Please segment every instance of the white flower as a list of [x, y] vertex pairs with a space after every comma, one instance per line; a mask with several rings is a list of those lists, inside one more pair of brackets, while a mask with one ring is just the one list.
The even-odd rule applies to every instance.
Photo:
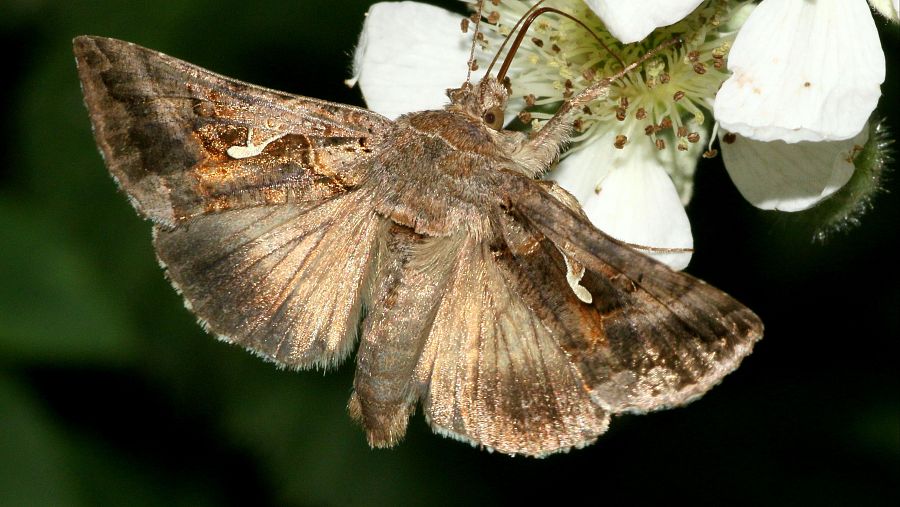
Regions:
[[885, 77], [885, 59], [869, 7], [864, 0], [819, 0], [812, 2], [789, 0], [764, 0], [752, 13], [738, 34], [728, 58], [728, 67], [733, 73], [717, 94], [714, 108], [716, 120], [723, 129], [738, 135], [728, 137], [734, 142], [722, 144], [723, 156], [732, 179], [747, 200], [760, 208], [793, 211], [807, 209], [843, 186], [853, 173], [852, 157], [866, 141], [866, 124], [881, 95], [880, 86]]
[[[606, 132], [566, 158], [551, 178], [570, 191], [582, 204], [586, 213], [597, 226], [612, 236], [639, 245], [692, 248], [693, 242], [690, 225], [677, 189], [667, 172], [674, 150], [658, 150], [651, 142], [637, 142], [625, 149], [615, 149], [615, 132]], [[677, 269], [686, 267], [691, 257], [691, 253], [651, 253], [654, 257]], [[691, 155], [689, 165], [692, 170], [696, 157]]]
[[611, 34], [622, 43], [630, 43], [640, 41], [657, 28], [671, 25], [684, 18], [700, 5], [704, 0], [583, 0], [591, 8], [604, 23]]
[[[721, 85], [728, 78], [725, 61], [736, 73], [715, 99], [716, 118], [729, 133], [723, 140], [723, 156], [735, 184], [752, 204], [768, 209], [795, 210], [807, 208], [841, 187], [853, 173], [852, 156], [865, 140], [862, 127], [880, 95], [878, 85], [883, 79], [883, 56], [864, 0], [763, 0], [735, 41], [735, 34], [752, 7], [748, 2], [729, 0], [550, 0], [543, 5], [562, 9], [585, 23], [627, 63], [676, 35], [686, 38], [685, 49], [671, 49], [614, 85], [607, 96], [579, 115], [573, 145], [551, 177], [577, 197], [596, 226], [623, 241], [656, 247], [692, 247], [693, 241], [683, 206], [690, 200], [694, 168], [708, 136], [707, 114]], [[376, 3], [369, 12], [355, 57], [354, 75], [370, 108], [392, 118], [409, 111], [441, 107], [447, 100], [443, 90], [459, 86], [466, 77], [471, 35], [462, 33], [459, 16], [418, 2]], [[513, 91], [507, 118], [521, 111], [520, 120], [539, 129], [561, 101], [622, 66], [581, 26], [549, 13], [532, 25], [508, 72]], [[505, 0], [496, 6], [486, 0], [484, 14], [492, 23], [482, 23], [484, 39], [478, 47], [482, 74], [503, 38], [535, 0]], [[785, 83], [798, 77], [817, 85], [814, 96], [833, 107], [834, 116], [816, 116], [811, 101], [798, 101]], [[800, 105], [806, 116], [770, 114], [768, 118], [804, 118], [800, 127], [787, 121], [766, 123], [755, 119], [773, 108], [782, 113]], [[691, 254], [655, 254], [677, 269], [687, 265]], [[766, 85], [764, 102], [742, 94], [758, 92], [745, 81], [749, 76]], [[775, 30], [776, 35], [763, 46], [760, 31]], [[830, 61], [841, 71], [841, 80], [828, 73]], [[759, 53], [767, 56], [770, 64], [752, 63]], [[641, 40], [640, 44], [621, 45], [610, 33], [625, 41]], [[795, 136], [784, 141], [776, 132]]]
[[417, 2], [377, 2], [368, 11], [354, 57], [353, 77], [347, 81], [348, 85], [358, 84], [369, 108], [391, 119], [408, 112], [438, 108], [447, 103], [446, 89], [458, 87], [466, 78], [468, 57], [471, 45], [471, 33], [465, 35], [460, 28], [460, 16], [440, 8]]
[[896, 22], [900, 19], [900, 0], [870, 0], [870, 4], [881, 14], [890, 20]]
[[[884, 58], [872, 16], [864, 0], [819, 0], [812, 2], [789, 0], [764, 0], [752, 13], [740, 31], [728, 56], [728, 69], [734, 73], [717, 94], [714, 107], [715, 119], [725, 132], [735, 133], [722, 147], [726, 167], [737, 187], [748, 201], [761, 208], [793, 211], [806, 210], [842, 187], [853, 174], [853, 156], [867, 140], [866, 122], [877, 104], [885, 74]], [[666, 2], [657, 1], [585, 0], [606, 23], [610, 32], [623, 42], [639, 40], [656, 28], [680, 19], [700, 3], [690, 0]], [[872, 0], [873, 7], [890, 19], [898, 20], [897, 0]], [[636, 16], [634, 12], [651, 12], [650, 16]]]
[[[615, 237], [631, 243], [664, 248], [691, 248], [694, 242], [683, 206], [690, 199], [693, 169], [707, 135], [703, 111], [726, 76], [722, 68], [727, 41], [705, 36], [698, 36], [693, 50], [672, 51], [642, 74], [630, 76], [610, 91], [609, 104], [581, 113], [578, 122], [577, 147], [563, 160], [553, 178], [577, 197], [596, 226]], [[465, 80], [471, 36], [460, 33], [460, 17], [437, 8], [413, 2], [375, 4], [369, 12], [355, 57], [354, 75], [370, 108], [392, 117], [413, 110], [440, 107], [447, 102], [443, 89], [459, 86]], [[533, 109], [522, 118], [538, 129], [564, 98], [618, 69], [621, 63], [596, 45], [592, 35], [571, 21], [553, 15], [542, 17], [529, 32], [533, 39], [521, 47], [508, 74], [512, 81], [513, 95], [508, 112], [515, 114], [525, 105], [524, 96], [535, 97], [535, 105], [550, 107], [543, 111]], [[534, 2], [507, 0], [496, 7], [495, 24], [482, 23], [485, 46], [479, 48], [482, 73], [502, 38]], [[615, 43], [584, 3], [574, 0], [547, 2], [591, 24], [593, 29]], [[616, 49], [624, 60], [632, 61], [664, 40], [658, 37], [641, 46]], [[677, 269], [687, 266], [690, 253], [654, 254]], [[711, 16], [719, 11], [715, 8], [706, 12]]]

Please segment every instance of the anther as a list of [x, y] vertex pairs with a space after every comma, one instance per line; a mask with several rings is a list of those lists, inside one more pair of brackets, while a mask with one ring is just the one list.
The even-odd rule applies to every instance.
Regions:
[[618, 149], [623, 149], [627, 141], [627, 136], [620, 134], [615, 137], [614, 147]]

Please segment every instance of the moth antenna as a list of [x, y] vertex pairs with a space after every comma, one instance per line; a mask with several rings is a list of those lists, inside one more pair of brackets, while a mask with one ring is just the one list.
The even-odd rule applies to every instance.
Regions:
[[539, 2], [523, 16], [524, 22], [522, 27], [519, 31], [498, 73], [497, 80], [502, 82], [515, 54], [520, 46], [531, 24], [540, 16], [546, 13], [553, 13], [564, 17], [574, 22], [586, 30], [623, 68], [626, 66], [623, 60], [616, 54], [609, 47], [594, 31], [583, 22], [570, 14], [552, 7], [544, 7], [534, 10], [541, 2]]
[[467, 68], [467, 74], [465, 83], [470, 83], [472, 70], [475, 64], [475, 48], [478, 41], [478, 35], [480, 32], [480, 24], [482, 20], [484, 0], [480, 0], [478, 5], [477, 16], [473, 32], [473, 36]]
[[639, 250], [657, 253], [694, 253], [694, 248], [678, 247], [669, 248], [665, 247], [655, 247], [632, 243], [612, 238], [611, 240], [622, 245], [630, 247], [634, 249]]
[[487, 69], [486, 75], [489, 75], [491, 70], [497, 61], [503, 50], [514, 34], [516, 34], [518, 29], [529, 15], [547, 0], [540, 0], [530, 7], [519, 19], [513, 27], [508, 35], [504, 39]]

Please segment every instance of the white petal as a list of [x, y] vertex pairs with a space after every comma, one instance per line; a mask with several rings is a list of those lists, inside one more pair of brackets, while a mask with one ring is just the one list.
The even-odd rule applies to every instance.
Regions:
[[354, 75], [349, 84], [358, 83], [369, 108], [391, 119], [408, 112], [440, 108], [447, 103], [446, 89], [459, 87], [465, 81], [471, 42], [472, 30], [463, 35], [460, 26], [461, 16], [437, 7], [416, 2], [385, 2], [373, 5], [368, 12], [354, 57]]
[[583, 144], [577, 151], [573, 151], [560, 161], [557, 167], [548, 175], [548, 179], [555, 181], [574, 196], [582, 205], [595, 194], [595, 188], [608, 174], [612, 167], [609, 160], [616, 154], [613, 150], [614, 134], [608, 134], [596, 139], [591, 139]]
[[666, 149], [657, 151], [657, 156], [662, 166], [665, 167], [677, 190], [683, 206], [687, 206], [693, 196], [694, 176], [699, 158], [706, 149], [710, 133], [705, 128], [701, 128], [696, 132], [701, 136], [696, 143], [688, 143], [688, 151], [679, 151], [673, 135], [658, 134], [658, 137], [664, 139], [666, 143]]
[[867, 4], [861, 0], [819, 0], [815, 1], [779, 0], [764, 0], [753, 12], [739, 33], [728, 58], [728, 67], [734, 73], [723, 85], [717, 95], [714, 108], [717, 121], [727, 130], [761, 141], [780, 139], [789, 142], [850, 139], [860, 132], [874, 109], [880, 96], [880, 85], [885, 79], [885, 61], [876, 28]]
[[898, 13], [900, 13], [900, 0], [869, 0], [870, 5], [874, 8], [882, 15], [888, 19], [894, 21], [898, 21]]
[[588, 7], [596, 13], [604, 23], [611, 34], [623, 43], [632, 43], [643, 39], [655, 29], [662, 26], [666, 26], [676, 23], [692, 12], [704, 0], [584, 0]]
[[782, 211], [799, 211], [810, 208], [842, 187], [854, 172], [853, 157], [868, 139], [868, 129], [864, 128], [855, 138], [843, 141], [786, 143], [782, 141], [761, 142], [738, 136], [732, 144], [720, 141], [727, 170], [733, 181], [743, 196], [753, 205], [763, 209], [772, 209]]
[[[609, 133], [562, 160], [557, 171], [550, 177], [576, 197], [595, 226], [613, 237], [630, 243], [652, 247], [669, 248], [693, 248], [693, 241], [689, 222], [674, 185], [658, 157], [656, 148], [645, 138], [638, 139], [620, 150], [613, 147], [614, 133]], [[692, 253], [657, 253], [642, 251], [678, 270], [688, 266]]]

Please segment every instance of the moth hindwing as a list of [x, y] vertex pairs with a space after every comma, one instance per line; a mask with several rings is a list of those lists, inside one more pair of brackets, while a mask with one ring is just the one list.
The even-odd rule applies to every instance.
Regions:
[[294, 368], [335, 367], [352, 352], [361, 328], [350, 412], [364, 427], [371, 446], [391, 446], [404, 436], [409, 416], [420, 403], [434, 431], [505, 453], [539, 456], [589, 443], [606, 430], [610, 415], [680, 405], [702, 394], [736, 366], [762, 335], [762, 323], [751, 311], [721, 291], [632, 250], [592, 226], [569, 193], [533, 178], [550, 164], [567, 137], [566, 106], [539, 136], [497, 130], [490, 113], [506, 106], [507, 90], [492, 77], [451, 91], [447, 108], [410, 114], [391, 121], [367, 110], [269, 90], [226, 78], [168, 56], [119, 40], [84, 36], [73, 41], [78, 69], [95, 136], [110, 172], [141, 215], [153, 221], [154, 246], [169, 278], [208, 331], [279, 365]]

